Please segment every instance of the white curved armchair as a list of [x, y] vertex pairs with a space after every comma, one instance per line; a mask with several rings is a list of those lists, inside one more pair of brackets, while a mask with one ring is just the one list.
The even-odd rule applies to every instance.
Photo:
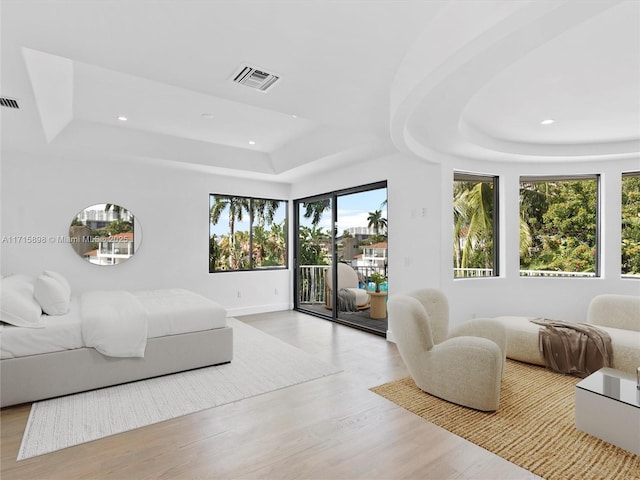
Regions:
[[390, 296], [388, 303], [389, 324], [401, 356], [418, 388], [428, 393], [454, 403], [483, 411], [495, 411], [498, 407], [506, 350], [506, 334], [503, 326], [498, 322], [488, 319], [470, 321], [449, 332], [448, 328], [449, 316], [448, 301], [443, 293], [435, 289], [422, 289], [403, 295]]

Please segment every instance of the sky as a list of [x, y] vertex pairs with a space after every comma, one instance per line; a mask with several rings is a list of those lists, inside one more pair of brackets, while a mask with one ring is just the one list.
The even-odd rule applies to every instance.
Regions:
[[[367, 227], [369, 213], [378, 210], [382, 210], [382, 216], [387, 219], [387, 205], [381, 206], [386, 198], [386, 188], [375, 190], [355, 194], [340, 196], [337, 201], [338, 211], [338, 234], [341, 234], [343, 230], [353, 227]], [[331, 223], [331, 218], [328, 211], [319, 226], [329, 230]], [[311, 223], [307, 221], [301, 223]]]

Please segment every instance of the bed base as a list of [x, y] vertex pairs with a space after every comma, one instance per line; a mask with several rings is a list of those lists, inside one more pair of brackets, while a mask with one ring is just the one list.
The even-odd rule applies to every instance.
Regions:
[[144, 358], [118, 358], [104, 356], [91, 347], [17, 358], [0, 360], [0, 407], [3, 407], [50, 398], [178, 372], [231, 362], [233, 355], [233, 332], [230, 326], [209, 330], [148, 339]]

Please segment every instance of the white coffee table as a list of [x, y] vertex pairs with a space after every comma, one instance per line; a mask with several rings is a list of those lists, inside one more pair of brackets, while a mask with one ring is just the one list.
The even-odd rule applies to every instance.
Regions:
[[577, 383], [575, 390], [575, 422], [576, 428], [622, 448], [640, 456], [640, 391], [636, 387], [636, 379], [634, 375], [609, 368], [603, 368]]

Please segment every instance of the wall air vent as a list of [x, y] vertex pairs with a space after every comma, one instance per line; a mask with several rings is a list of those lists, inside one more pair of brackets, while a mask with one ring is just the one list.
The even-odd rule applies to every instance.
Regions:
[[242, 66], [239, 70], [233, 77], [233, 81], [237, 83], [242, 84], [260, 91], [265, 92], [269, 89], [279, 80], [279, 76], [265, 72], [254, 67], [246, 66]]
[[6, 97], [0, 97], [0, 105], [3, 107], [18, 109], [20, 108], [18, 103], [16, 99], [14, 99]]

